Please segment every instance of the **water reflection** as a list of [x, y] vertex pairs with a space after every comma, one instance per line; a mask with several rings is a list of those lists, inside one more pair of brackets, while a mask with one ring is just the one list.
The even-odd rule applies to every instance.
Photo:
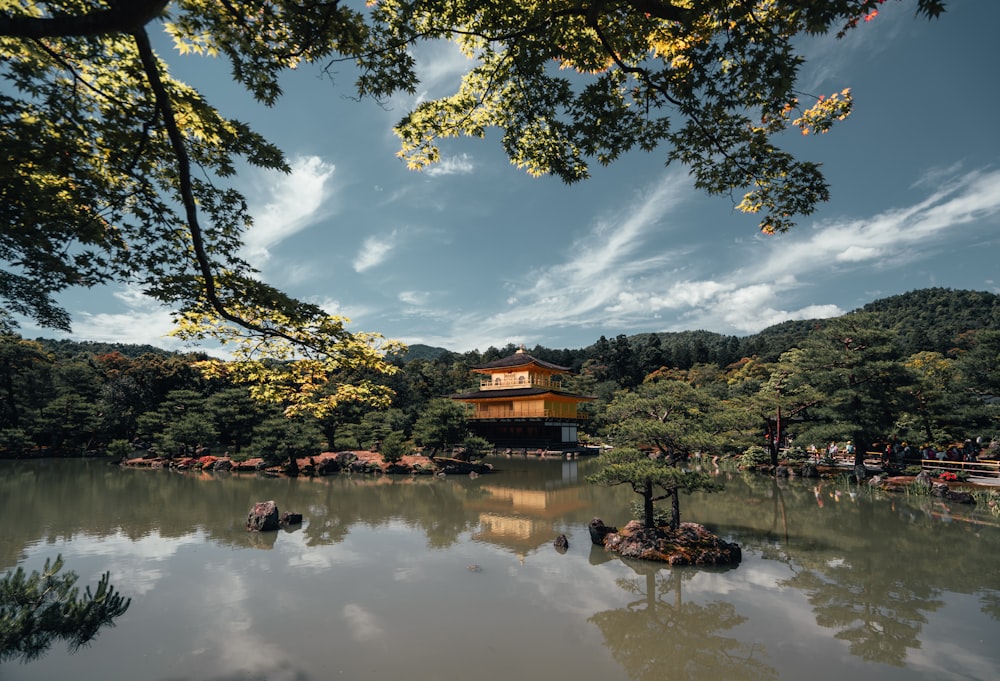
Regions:
[[617, 579], [617, 585], [634, 598], [623, 607], [596, 613], [589, 618], [602, 630], [606, 644], [634, 681], [653, 681], [677, 674], [690, 681], [726, 679], [732, 681], [761, 681], [777, 678], [777, 671], [766, 662], [767, 652], [756, 643], [720, 635], [747, 621], [732, 603], [716, 599], [707, 603], [687, 602], [683, 596], [683, 583], [697, 573], [692, 568], [664, 570], [648, 564], [628, 562], [638, 577]]
[[[685, 499], [686, 516], [741, 544], [745, 561], [735, 570], [716, 572], [625, 563], [591, 544], [586, 526], [595, 515], [612, 524], [624, 524], [634, 496], [630, 490], [591, 487], [583, 481], [594, 461], [539, 461], [514, 459], [496, 460], [498, 473], [471, 478], [333, 476], [329, 478], [289, 480], [222, 474], [198, 477], [169, 471], [121, 470], [96, 461], [0, 462], [0, 512], [21, 519], [0, 534], [0, 565], [35, 564], [59, 550], [96, 576], [110, 567], [121, 593], [144, 596], [122, 625], [98, 642], [116, 652], [115, 673], [100, 654], [16, 670], [15, 681], [60, 677], [71, 668], [77, 681], [128, 675], [166, 680], [247, 678], [298, 679], [406, 677], [417, 680], [471, 675], [482, 681], [549, 675], [587, 680], [838, 678], [846, 673], [861, 680], [989, 679], [1000, 658], [983, 632], [1000, 615], [1000, 533], [991, 515], [925, 498], [883, 497], [829, 482], [781, 481], [722, 470], [726, 491]], [[305, 517], [303, 526], [270, 533], [247, 533], [246, 512], [254, 502], [268, 499]], [[564, 532], [571, 540], [568, 552], [557, 553], [551, 541]]]

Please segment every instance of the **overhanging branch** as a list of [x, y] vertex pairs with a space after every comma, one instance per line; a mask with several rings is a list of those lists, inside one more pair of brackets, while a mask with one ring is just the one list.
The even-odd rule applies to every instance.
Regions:
[[25, 39], [82, 37], [113, 34], [134, 33], [161, 14], [170, 0], [113, 0], [109, 9], [98, 10], [81, 14], [46, 16], [41, 17], [0, 13], [0, 36]]

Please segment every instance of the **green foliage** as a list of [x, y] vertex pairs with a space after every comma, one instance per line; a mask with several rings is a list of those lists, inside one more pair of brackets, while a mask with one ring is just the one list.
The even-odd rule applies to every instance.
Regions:
[[231, 366], [232, 380], [250, 385], [256, 397], [281, 403], [291, 414], [328, 409], [339, 400], [385, 401], [386, 386], [362, 379], [356, 385], [336, 382], [345, 368], [392, 373], [383, 355], [395, 347], [374, 334], [354, 334], [344, 327], [350, 321], [293, 298], [259, 280], [257, 271], [241, 257], [244, 235], [251, 222], [246, 198], [228, 181], [242, 164], [286, 172], [290, 169], [281, 151], [240, 121], [225, 118], [197, 91], [173, 78], [153, 46], [147, 29], [164, 28], [178, 52], [228, 57], [234, 78], [263, 104], [272, 105], [280, 94], [279, 75], [304, 63], [326, 62], [335, 54], [356, 54], [366, 33], [363, 13], [344, 5], [316, 0], [254, 0], [237, 4], [192, 0], [172, 4], [168, 14], [163, 0], [137, 0], [127, 3], [41, 1], [6, 3], [0, 17], [0, 122], [0, 225], [2, 319], [10, 320], [10, 310], [50, 327], [69, 330], [70, 318], [54, 298], [69, 287], [128, 282], [175, 312], [177, 336], [195, 340], [210, 338], [233, 346], [240, 362]]
[[672, 460], [684, 460], [697, 451], [707, 451], [719, 446], [718, 425], [713, 420], [720, 410], [720, 403], [704, 388], [697, 388], [684, 381], [669, 379], [658, 379], [643, 383], [633, 391], [619, 391], [608, 406], [605, 416], [609, 423], [606, 431], [613, 443], [652, 448]]
[[109, 581], [109, 572], [102, 576], [93, 592], [87, 587], [82, 597], [76, 584], [78, 577], [74, 572], [59, 573], [63, 566], [63, 559], [59, 555], [53, 563], [47, 560], [41, 573], [35, 571], [27, 576], [21, 567], [0, 579], [0, 662], [16, 659], [25, 662], [38, 658], [57, 640], [65, 641], [72, 652], [92, 641], [103, 627], [114, 626], [115, 620], [127, 611], [132, 601], [115, 592]]
[[[590, 163], [608, 165], [631, 149], [665, 149], [665, 162], [686, 164], [698, 189], [727, 197], [744, 191], [740, 210], [763, 214], [759, 228], [768, 233], [790, 229], [796, 216], [809, 214], [830, 194], [818, 164], [799, 160], [777, 146], [783, 134], [794, 128], [807, 135], [825, 132], [852, 112], [850, 89], [818, 96], [801, 94], [797, 80], [804, 58], [799, 50], [802, 36], [851, 31], [877, 7], [878, 0], [802, 3], [795, 0], [740, 2], [713, 0], [695, 3], [498, 3], [487, 5], [449, 0], [383, 0], [374, 6], [368, 51], [393, 64], [387, 70], [372, 58], [361, 60], [371, 70], [360, 79], [361, 92], [383, 97], [398, 89], [415, 92], [414, 63], [408, 45], [417, 38], [454, 40], [471, 62], [456, 93], [424, 101], [402, 118], [395, 130], [401, 141], [400, 155], [415, 169], [440, 160], [439, 139], [457, 136], [482, 138], [491, 127], [501, 131], [503, 146], [512, 163], [533, 175], [551, 174], [571, 183], [590, 177]], [[917, 0], [918, 12], [932, 18], [944, 11], [940, 0]]]
[[463, 454], [463, 458], [470, 461], [480, 459], [485, 456], [494, 449], [494, 445], [485, 438], [472, 434], [466, 436], [462, 443]]
[[129, 441], [121, 439], [111, 440], [105, 451], [106, 455], [115, 460], [120, 460], [131, 457], [134, 450], [133, 446]]
[[770, 463], [771, 459], [770, 454], [766, 449], [760, 446], [751, 446], [744, 451], [737, 459], [738, 466], [741, 468], [752, 468]]
[[400, 431], [393, 431], [386, 436], [382, 442], [380, 450], [381, 455], [384, 461], [388, 463], [395, 463], [400, 461], [402, 457], [412, 452], [412, 446], [406, 439], [404, 434]]
[[818, 424], [809, 429], [803, 429], [802, 438], [809, 442], [850, 439], [856, 446], [856, 461], [861, 462], [868, 447], [878, 439], [893, 434], [896, 418], [906, 404], [905, 389], [912, 384], [912, 377], [898, 361], [898, 349], [894, 344], [894, 335], [883, 327], [873, 313], [853, 313], [829, 321], [804, 341], [800, 351], [789, 357], [790, 387], [797, 390], [815, 389], [822, 397], [810, 410], [812, 419]]
[[606, 451], [599, 456], [600, 470], [586, 478], [589, 483], [604, 486], [628, 485], [643, 498], [643, 519], [645, 527], [654, 527], [656, 522], [654, 502], [670, 498], [673, 505], [670, 524], [673, 530], [680, 525], [679, 492], [714, 491], [721, 488], [712, 478], [703, 473], [690, 471], [671, 464], [662, 457], [650, 455], [635, 448], [627, 447]]
[[[607, 376], [614, 343], [608, 340], [580, 350], [534, 348], [533, 354], [582, 371], [563, 382], [568, 390], [600, 397], [585, 406], [592, 415], [580, 440], [601, 443], [602, 430], [623, 443], [658, 448], [657, 438], [681, 457], [700, 450], [739, 455], [773, 427], [780, 406], [782, 432], [804, 445], [852, 439], [854, 422], [847, 391], [818, 383], [834, 377], [834, 372], [809, 370], [806, 360], [809, 344], [818, 343], [826, 349], [810, 351], [816, 363], [834, 354], [829, 338], [818, 340], [837, 320], [811, 321], [794, 334], [784, 324], [743, 339], [700, 332], [637, 335], [627, 340], [645, 380], [625, 397], [617, 396], [622, 386]], [[248, 386], [235, 384], [224, 372], [208, 380], [195, 366], [205, 355], [170, 353], [150, 347], [26, 339], [9, 333], [0, 340], [0, 444], [0, 457], [77, 455], [85, 451], [100, 451], [114, 440], [153, 442], [178, 455], [204, 445], [216, 453], [245, 458], [261, 422], [282, 414], [283, 406], [251, 399]], [[873, 405], [889, 408], [874, 438], [896, 437], [910, 442], [957, 441], [1000, 433], [1000, 322], [988, 310], [1000, 307], [1000, 295], [936, 290], [932, 298], [944, 324], [962, 330], [946, 354], [925, 347], [906, 355], [900, 333], [884, 320], [901, 316], [885, 305], [870, 318], [884, 341], [882, 389], [869, 394]], [[324, 447], [336, 450], [368, 448], [397, 429], [410, 437], [415, 421], [439, 395], [474, 389], [479, 380], [468, 368], [517, 349], [512, 346], [462, 353], [440, 353], [436, 359], [418, 359], [398, 366], [391, 375], [352, 371], [337, 378], [351, 384], [359, 375], [385, 386], [391, 402], [384, 410], [362, 401], [341, 401], [320, 418], [302, 416], [322, 429]], [[905, 311], [926, 298], [915, 292], [891, 299]], [[463, 444], [466, 433], [462, 425], [446, 438], [448, 446]], [[690, 349], [701, 361], [683, 367], [676, 360]], [[755, 348], [774, 357], [770, 360], [746, 352]]]
[[468, 434], [465, 409], [463, 405], [453, 400], [445, 398], [437, 398], [430, 401], [415, 422], [413, 430], [413, 437], [417, 445], [424, 447], [430, 447], [436, 454], [437, 450], [454, 446], [463, 442]]
[[301, 418], [291, 419], [279, 416], [275, 416], [265, 420], [255, 428], [250, 449], [268, 465], [277, 465], [290, 460], [312, 456], [322, 452], [324, 441], [322, 433], [315, 419]]

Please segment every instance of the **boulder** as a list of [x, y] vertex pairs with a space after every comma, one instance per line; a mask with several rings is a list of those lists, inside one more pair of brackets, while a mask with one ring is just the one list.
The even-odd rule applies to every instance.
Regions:
[[819, 471], [815, 465], [811, 463], [806, 463], [802, 465], [799, 473], [801, 477], [806, 478], [816, 478], [820, 477]]
[[280, 525], [284, 526], [301, 524], [303, 520], [302, 514], [298, 513], [284, 512], [286, 513], [281, 514], [280, 521]]
[[975, 504], [975, 499], [969, 492], [957, 490], [948, 490], [945, 494], [945, 498], [953, 502], [963, 504]]
[[335, 459], [341, 468], [345, 468], [355, 461], [359, 458], [353, 451], [345, 451], [337, 453]]
[[342, 467], [340, 462], [335, 458], [331, 457], [322, 459], [317, 465], [315, 470], [317, 475], [323, 476], [336, 474], [340, 471]]
[[275, 502], [271, 501], [258, 502], [250, 509], [247, 520], [247, 529], [250, 531], [274, 531], [279, 529], [279, 512]]
[[618, 528], [605, 525], [602, 520], [598, 518], [594, 518], [589, 524], [589, 531], [593, 544], [601, 546], [605, 546], [605, 539], [607, 535], [618, 532]]
[[565, 534], [560, 534], [553, 542], [555, 548], [560, 552], [564, 552], [568, 549], [569, 545], [568, 540]]

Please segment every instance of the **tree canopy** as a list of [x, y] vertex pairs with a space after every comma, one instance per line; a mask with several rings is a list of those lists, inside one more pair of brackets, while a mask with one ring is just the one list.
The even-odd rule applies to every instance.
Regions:
[[[483, 136], [489, 127], [502, 130], [502, 144], [513, 163], [533, 174], [553, 174], [570, 183], [588, 177], [588, 163], [609, 164], [628, 150], [666, 148], [666, 160], [690, 167], [696, 187], [717, 195], [744, 192], [739, 208], [762, 213], [762, 230], [784, 231], [830, 193], [816, 162], [798, 160], [774, 142], [786, 129], [820, 133], [851, 112], [850, 90], [815, 96], [797, 90], [796, 79], [803, 60], [795, 41], [803, 35], [846, 32], [873, 18], [884, 0], [710, 0], [700, 3], [654, 0], [483, 3], [451, 0], [376, 0], [363, 9], [324, 0], [250, 0], [240, 3], [199, 0], [10, 0], [0, 3], [0, 254], [0, 322], [27, 315], [43, 326], [68, 330], [71, 320], [55, 296], [70, 287], [116, 282], [133, 285], [175, 311], [180, 337], [234, 343], [246, 365], [240, 376], [293, 411], [328, 411], [345, 399], [385, 401], [372, 383], [356, 389], [331, 376], [359, 369], [390, 373], [383, 354], [393, 348], [376, 334], [354, 334], [345, 320], [266, 285], [241, 254], [244, 233], [253, 220], [234, 176], [242, 165], [288, 172], [283, 153], [241, 121], [225, 117], [201, 93], [171, 76], [165, 58], [154, 50], [149, 30], [162, 27], [179, 53], [227, 58], [233, 78], [265, 107], [278, 101], [283, 72], [307, 63], [328, 67], [341, 60], [359, 67], [356, 93], [377, 98], [417, 90], [415, 44], [425, 41], [452, 41], [472, 60], [455, 95], [420, 103], [397, 125], [402, 157], [415, 168], [438, 160], [437, 139], [456, 135]], [[945, 9], [942, 0], [915, 0], [916, 14], [935, 18]], [[290, 356], [313, 362], [288, 373]], [[281, 365], [259, 364], [261, 358], [277, 358]]]
[[[395, 127], [402, 144], [400, 154], [415, 169], [439, 160], [438, 139], [453, 136], [483, 137], [488, 128], [501, 129], [503, 146], [512, 163], [534, 175], [551, 174], [571, 183], [588, 177], [591, 162], [608, 165], [628, 150], [666, 148], [666, 161], [689, 167], [696, 187], [711, 194], [738, 195], [738, 209], [761, 214], [760, 227], [766, 233], [785, 231], [830, 195], [818, 163], [799, 159], [776, 145], [781, 134], [793, 128], [806, 135], [824, 133], [852, 112], [850, 88], [824, 94], [801, 92], [797, 80], [805, 59], [800, 46], [802, 36], [833, 33], [839, 37], [876, 17], [884, 0], [597, 0], [483, 3], [469, 0], [379, 0], [373, 4], [370, 54], [378, 56], [360, 82], [362, 92], [384, 97], [399, 87], [398, 74], [405, 74], [404, 89], [414, 90], [412, 43], [422, 39], [453, 40], [473, 62], [454, 95], [422, 102]], [[944, 11], [943, 1], [916, 0], [916, 14], [934, 18]], [[380, 59], [393, 61], [389, 79]]]

